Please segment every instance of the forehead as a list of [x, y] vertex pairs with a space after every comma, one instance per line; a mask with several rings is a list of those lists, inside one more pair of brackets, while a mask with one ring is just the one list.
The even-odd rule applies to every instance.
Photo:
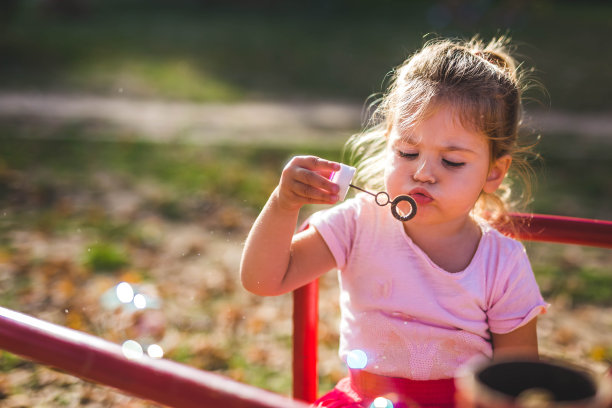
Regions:
[[445, 105], [441, 105], [433, 108], [425, 115], [417, 120], [403, 119], [399, 118], [395, 121], [390, 137], [390, 141], [399, 142], [415, 145], [427, 143], [435, 143], [450, 147], [461, 147], [472, 150], [487, 148], [489, 144], [488, 139], [482, 132], [465, 120], [457, 109]]

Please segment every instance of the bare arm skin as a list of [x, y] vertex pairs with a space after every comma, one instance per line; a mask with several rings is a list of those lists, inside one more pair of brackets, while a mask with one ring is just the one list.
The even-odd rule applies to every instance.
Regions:
[[313, 280], [335, 266], [334, 258], [320, 235], [313, 227], [294, 236], [295, 229], [300, 208], [306, 204], [334, 204], [338, 199], [338, 186], [326, 178], [331, 172], [341, 169], [338, 164], [311, 156], [300, 156], [292, 159], [283, 170], [279, 184], [270, 197], [254, 224], [247, 238], [241, 260], [240, 271], [242, 284], [250, 292], [264, 296], [272, 296], [289, 292]]
[[504, 358], [519, 357], [538, 359], [538, 353], [537, 332], [536, 328], [537, 324], [537, 317], [526, 324], [518, 328], [511, 332], [504, 334], [498, 334], [492, 333], [493, 351], [494, 359]]

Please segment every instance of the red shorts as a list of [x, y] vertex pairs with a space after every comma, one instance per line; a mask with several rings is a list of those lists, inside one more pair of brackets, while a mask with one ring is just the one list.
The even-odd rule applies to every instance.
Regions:
[[420, 381], [401, 378], [381, 376], [360, 370], [350, 370], [350, 376], [341, 380], [334, 389], [314, 402], [313, 406], [319, 408], [369, 408], [377, 397], [381, 397], [391, 401], [393, 408], [429, 407], [450, 408], [455, 407], [455, 389], [454, 378], [445, 379]]

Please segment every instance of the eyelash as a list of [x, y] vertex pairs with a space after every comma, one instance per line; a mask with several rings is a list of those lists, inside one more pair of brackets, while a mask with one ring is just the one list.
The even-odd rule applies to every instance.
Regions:
[[400, 151], [398, 151], [398, 154], [400, 157], [414, 159], [418, 157], [418, 153], [407, 153]]
[[463, 162], [454, 162], [443, 159], [443, 163], [447, 166], [453, 168], [459, 168], [465, 165], [465, 163]]
[[[446, 159], [442, 159], [443, 165], [454, 169], [459, 168], [465, 165], [465, 163], [463, 162], [453, 162]], [[415, 159], [418, 157], [418, 153], [407, 153], [400, 151], [398, 151], [398, 155], [403, 158], [411, 159]]]

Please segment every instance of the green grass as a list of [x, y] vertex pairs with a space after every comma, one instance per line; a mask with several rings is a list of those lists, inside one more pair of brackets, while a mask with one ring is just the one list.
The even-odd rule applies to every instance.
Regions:
[[579, 135], [565, 134], [550, 134], [544, 136], [537, 148], [543, 158], [535, 165], [536, 173], [536, 196], [532, 207], [533, 211], [580, 217], [612, 219], [612, 214], [609, 203], [612, 202], [612, 190], [609, 177], [612, 172], [612, 162], [609, 157], [612, 150], [612, 144], [610, 140], [599, 140], [586, 138]]
[[209, 101], [232, 101], [255, 98], [299, 98], [364, 100], [368, 95], [379, 91], [385, 74], [419, 46], [427, 34], [468, 37], [480, 32], [485, 37], [508, 33], [515, 39], [520, 53], [549, 91], [551, 107], [558, 109], [607, 111], [612, 107], [607, 91], [612, 85], [612, 71], [602, 68], [612, 64], [610, 53], [601, 52], [600, 39], [609, 38], [612, 33], [609, 22], [612, 17], [612, 7], [600, 2], [529, 2], [511, 7], [505, 2], [484, 2], [459, 7], [447, 24], [431, 18], [436, 8], [429, 2], [340, 2], [303, 5], [282, 2], [275, 5], [212, 6], [190, 1], [164, 2], [124, 1], [90, 2], [89, 12], [75, 17], [63, 17], [43, 12], [37, 2], [23, 1], [4, 17], [0, 30], [0, 89], [52, 90]]
[[282, 390], [287, 393], [291, 390], [292, 378], [285, 373], [274, 370], [263, 364], [254, 364], [250, 362], [242, 355], [233, 355], [229, 360], [229, 368], [233, 370], [240, 370], [244, 376], [243, 381], [248, 384], [264, 389]]
[[612, 272], [608, 269], [586, 267], [588, 268], [576, 267], [569, 268], [561, 263], [557, 264], [540, 265], [533, 268], [544, 297], [550, 299], [560, 296], [571, 300], [572, 304], [583, 304], [588, 303], [603, 306], [608, 306], [612, 305]]
[[[26, 292], [32, 283], [30, 277], [25, 274], [20, 274], [11, 282], [11, 286], [0, 291], [0, 306], [12, 309], [17, 309], [20, 304], [20, 298], [22, 294]], [[7, 359], [1, 363], [3, 364], [6, 363]], [[2, 370], [0, 367], [0, 371]]]
[[89, 246], [86, 253], [84, 255], [84, 265], [90, 268], [94, 271], [105, 272], [114, 272], [129, 264], [129, 261], [126, 253], [119, 246], [109, 243], [101, 242], [103, 243], [95, 243]]
[[526, 242], [525, 244], [537, 280], [544, 298], [551, 302], [558, 298], [562, 299], [564, 304], [571, 305], [591, 304], [601, 306], [612, 306], [612, 270], [609, 265], [612, 260], [612, 254], [609, 249], [571, 245], [563, 245], [539, 242]]
[[31, 363], [25, 362], [19, 357], [14, 354], [10, 353], [6, 351], [0, 350], [0, 372], [8, 372], [22, 365], [27, 364], [33, 364]]
[[[97, 172], [110, 172], [116, 174], [128, 185], [150, 181], [169, 191], [167, 195], [150, 204], [157, 205], [167, 215], [175, 218], [181, 215], [180, 201], [187, 196], [196, 196], [211, 200], [230, 200], [250, 208], [261, 208], [276, 184], [282, 168], [291, 156], [298, 154], [314, 154], [334, 160], [340, 160], [340, 149], [304, 145], [291, 147], [273, 146], [241, 146], [230, 144], [211, 146], [184, 145], [178, 144], [169, 145], [144, 142], [130, 142], [92, 141], [77, 137], [80, 128], [71, 125], [63, 126], [51, 131], [45, 128], [32, 129], [29, 125], [0, 124], [0, 166], [8, 177], [9, 170], [23, 172], [29, 179], [38, 180], [33, 186], [34, 194], [56, 202], [60, 197], [62, 184], [68, 189], [70, 184], [87, 185]], [[14, 192], [10, 184], [0, 184], [0, 199], [9, 199]], [[107, 235], [120, 226], [109, 226], [93, 217], [91, 223], [99, 222], [109, 230]]]

